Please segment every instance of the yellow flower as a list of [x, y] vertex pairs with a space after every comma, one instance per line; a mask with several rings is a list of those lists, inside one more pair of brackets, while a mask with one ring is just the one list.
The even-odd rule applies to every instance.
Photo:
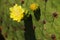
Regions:
[[9, 7], [10, 13], [10, 18], [11, 18], [16, 21], [18, 22], [22, 21], [20, 20], [23, 19], [24, 15], [23, 12], [24, 14], [24, 9], [20, 6], [16, 4], [12, 7], [10, 9]]
[[34, 3], [30, 5], [30, 9], [34, 11], [35, 10], [39, 7], [38, 6], [36, 3]]

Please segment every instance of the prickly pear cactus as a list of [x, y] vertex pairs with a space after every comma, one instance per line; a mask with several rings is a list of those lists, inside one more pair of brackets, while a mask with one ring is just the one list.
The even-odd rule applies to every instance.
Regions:
[[1, 40], [60, 40], [60, 0], [0, 0], [0, 36], [1, 34], [0, 39]]

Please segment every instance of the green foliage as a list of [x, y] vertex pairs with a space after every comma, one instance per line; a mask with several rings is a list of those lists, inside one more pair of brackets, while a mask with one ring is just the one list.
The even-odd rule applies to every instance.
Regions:
[[[51, 37], [52, 34], [55, 34], [56, 36], [56, 40], [60, 40], [60, 0], [48, 0], [46, 4], [46, 8], [45, 5], [45, 4], [44, 0], [24, 0], [24, 4], [22, 6], [30, 11], [28, 12], [31, 13], [33, 22], [33, 26], [37, 27], [35, 29], [35, 35], [37, 40], [52, 40]], [[9, 16], [9, 8], [15, 4], [17, 4], [21, 5], [21, 0], [0, 0], [0, 27], [2, 27], [2, 35], [3, 33], [4, 37], [6, 32], [8, 37], [6, 38], [5, 36], [6, 40], [12, 40], [14, 37], [14, 40], [25, 40], [24, 36], [24, 32], [26, 31], [23, 30], [24, 26], [24, 21], [19, 22], [21, 23], [17, 23], [17, 22], [12, 20]], [[30, 10], [29, 7], [31, 3], [38, 3], [40, 7], [41, 11], [41, 13], [40, 20], [38, 21], [35, 19], [33, 11]], [[51, 15], [55, 12], [58, 14], [57, 18], [55, 18]], [[46, 22], [46, 24], [43, 24], [43, 20], [47, 21]], [[1, 23], [1, 21], [2, 21], [2, 22]]]

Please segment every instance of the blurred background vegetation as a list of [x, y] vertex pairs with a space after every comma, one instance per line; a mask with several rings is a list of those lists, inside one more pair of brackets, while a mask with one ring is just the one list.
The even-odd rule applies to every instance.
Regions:
[[[48, 0], [47, 3], [45, 3], [45, 1], [44, 0], [24, 0], [24, 4], [22, 6], [27, 9], [30, 10], [31, 15], [32, 14], [33, 27], [35, 32], [35, 37], [36, 37], [36, 40], [52, 40], [52, 38], [56, 38], [56, 40], [60, 40], [60, 0]], [[18, 22], [14, 21], [9, 17], [9, 13], [10, 13], [9, 10], [10, 7], [14, 6], [14, 4], [18, 4], [18, 5], [21, 5], [21, 2], [22, 0], [0, 0], [0, 28], [2, 30], [2, 34], [6, 40], [27, 40], [25, 39], [24, 34], [25, 31], [24, 31], [25, 26], [24, 26], [24, 21], [22, 21], [18, 23]], [[34, 13], [29, 9], [29, 6], [31, 3], [38, 3], [40, 7], [40, 10], [41, 10], [41, 16], [40, 16], [40, 20], [39, 21], [36, 21], [35, 17], [34, 17], [34, 15], [33, 15]], [[52, 13], [56, 13], [57, 17], [53, 17], [55, 14]], [[30, 27], [30, 26], [27, 26]], [[46, 15], [44, 16], [44, 15]], [[46, 4], [46, 5], [45, 4]], [[31, 37], [32, 37], [32, 36]], [[30, 39], [29, 40], [30, 40]]]

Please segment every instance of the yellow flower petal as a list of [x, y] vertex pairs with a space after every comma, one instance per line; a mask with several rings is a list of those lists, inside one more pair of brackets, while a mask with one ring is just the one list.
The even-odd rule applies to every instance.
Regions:
[[39, 7], [38, 6], [36, 3], [34, 3], [30, 5], [30, 9], [34, 11], [35, 10]]
[[10, 12], [10, 18], [11, 18], [15, 21], [20, 22], [21, 20], [22, 18], [23, 20], [24, 15], [25, 14], [23, 14], [25, 10], [20, 6], [19, 7], [16, 3], [13, 7], [9, 8]]

